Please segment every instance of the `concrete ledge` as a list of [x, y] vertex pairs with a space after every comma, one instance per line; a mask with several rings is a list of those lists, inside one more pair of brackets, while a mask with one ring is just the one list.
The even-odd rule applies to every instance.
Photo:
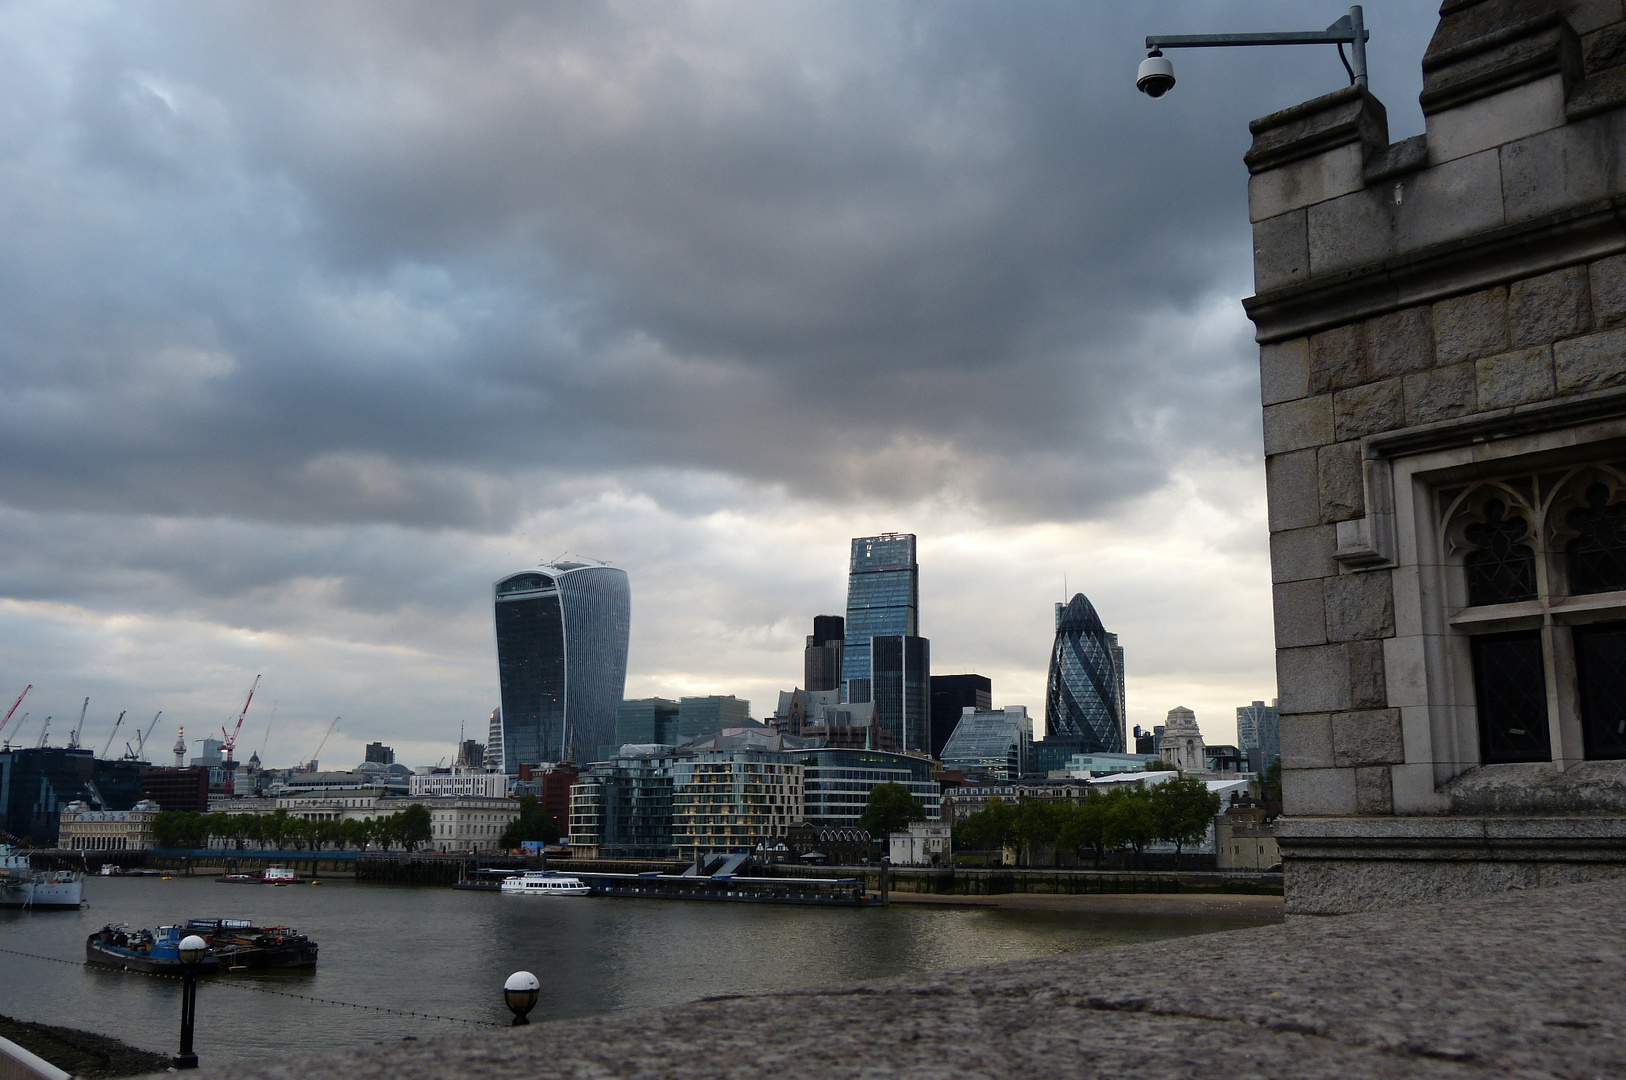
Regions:
[[46, 1061], [30, 1051], [7, 1039], [0, 1037], [0, 1080], [72, 1080], [70, 1074]]
[[220, 1069], [236, 1080], [385, 1076], [398, 1080], [453, 1076], [466, 1080], [525, 1077], [780, 1080], [915, 1077], [949, 1080], [1018, 1076], [1177, 1078], [1252, 1076], [1282, 1078], [1552, 1076], [1581, 1077], [1626, 1075], [1626, 1042], [1616, 1031], [1626, 1010], [1626, 960], [1617, 929], [1626, 919], [1626, 886], [1596, 883], [1334, 919], [1292, 919], [1285, 925], [899, 980], [752, 997], [706, 1000], [679, 1007], [614, 1014], [593, 1019]]

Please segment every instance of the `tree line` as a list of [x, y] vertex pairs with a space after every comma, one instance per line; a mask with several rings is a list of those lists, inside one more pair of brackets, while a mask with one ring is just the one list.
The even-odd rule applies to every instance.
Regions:
[[213, 846], [231, 846], [241, 851], [250, 845], [261, 848], [322, 851], [327, 848], [363, 850], [371, 846], [387, 851], [397, 845], [410, 852], [431, 842], [433, 834], [430, 813], [426, 807], [416, 804], [395, 813], [366, 820], [311, 820], [295, 816], [283, 808], [267, 815], [214, 813], [172, 810], [159, 812], [153, 820], [154, 840], [156, 847], [198, 849]]
[[1031, 865], [1035, 852], [1050, 848], [1058, 865], [1061, 851], [1072, 851], [1081, 861], [1092, 858], [1097, 869], [1107, 851], [1129, 850], [1138, 857], [1148, 845], [1159, 841], [1175, 844], [1177, 857], [1184, 845], [1202, 840], [1222, 805], [1222, 799], [1197, 778], [1178, 776], [1149, 787], [1142, 783], [1115, 786], [1107, 790], [1092, 789], [1080, 800], [1042, 800], [1023, 797], [1013, 804], [994, 797], [985, 807], [955, 823], [953, 836], [956, 850], [1015, 850], [1019, 865]]

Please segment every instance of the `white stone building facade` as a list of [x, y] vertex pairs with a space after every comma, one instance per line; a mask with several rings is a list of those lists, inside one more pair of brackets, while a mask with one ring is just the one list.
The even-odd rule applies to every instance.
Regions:
[[153, 821], [161, 810], [157, 803], [143, 799], [128, 810], [97, 810], [78, 800], [63, 807], [59, 822], [58, 847], [80, 851], [144, 851], [153, 848]]
[[1164, 762], [1180, 772], [1205, 773], [1207, 769], [1206, 746], [1193, 711], [1184, 707], [1176, 707], [1168, 712], [1165, 726], [1159, 746], [1159, 755]]

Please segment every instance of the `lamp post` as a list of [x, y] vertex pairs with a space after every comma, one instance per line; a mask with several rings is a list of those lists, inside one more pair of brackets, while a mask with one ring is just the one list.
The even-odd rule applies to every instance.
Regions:
[[[1146, 37], [1147, 58], [1140, 66], [1137, 77], [1137, 88], [1151, 97], [1159, 98], [1175, 85], [1172, 63], [1163, 56], [1162, 49], [1177, 48], [1235, 47], [1278, 45], [1335, 44], [1352, 84], [1365, 88], [1367, 84], [1366, 43], [1371, 36], [1364, 26], [1362, 7], [1351, 6], [1348, 13], [1323, 31], [1198, 35], [1150, 35]], [[1346, 59], [1342, 50], [1345, 43], [1351, 45], [1351, 55]]]
[[540, 991], [540, 983], [535, 975], [527, 971], [517, 971], [509, 976], [505, 983], [504, 990], [505, 1002], [515, 1017], [511, 1026], [519, 1026], [528, 1024], [527, 1015], [537, 1003]]
[[196, 1006], [197, 970], [207, 951], [207, 944], [203, 938], [197, 935], [189, 935], [181, 941], [178, 947], [179, 957], [182, 963], [183, 981], [182, 1015], [179, 1053], [172, 1058], [172, 1066], [177, 1069], [194, 1069], [198, 1067], [198, 1057], [193, 1051], [193, 1044]]

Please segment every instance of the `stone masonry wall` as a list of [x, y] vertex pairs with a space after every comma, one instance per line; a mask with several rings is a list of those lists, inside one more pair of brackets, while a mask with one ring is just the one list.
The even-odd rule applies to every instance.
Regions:
[[1393, 812], [1388, 766], [1403, 762], [1399, 709], [1387, 708], [1382, 640], [1395, 634], [1390, 570], [1344, 571], [1333, 559], [1336, 523], [1364, 516], [1361, 439], [1369, 435], [1626, 383], [1626, 255], [1617, 255], [1262, 347], [1261, 360], [1275, 620], [1277, 638], [1285, 802], [1289, 815], [1389, 814]]

